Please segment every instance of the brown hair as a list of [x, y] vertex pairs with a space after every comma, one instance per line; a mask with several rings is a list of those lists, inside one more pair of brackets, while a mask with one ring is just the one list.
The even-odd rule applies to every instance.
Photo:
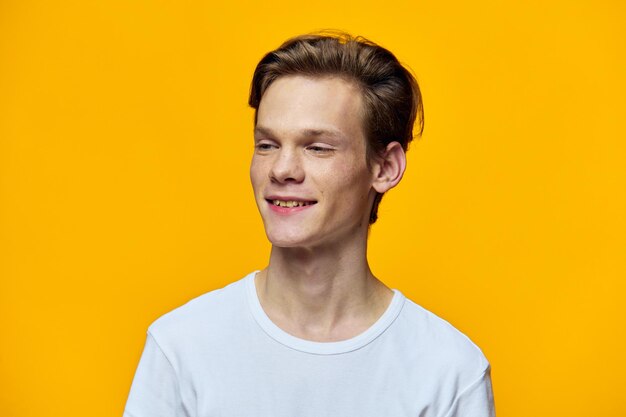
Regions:
[[[362, 37], [355, 37], [343, 32], [322, 32], [300, 36], [287, 40], [277, 49], [266, 54], [257, 65], [252, 79], [249, 104], [255, 111], [255, 126], [257, 121], [257, 111], [264, 93], [274, 80], [282, 76], [292, 75], [319, 76], [340, 76], [356, 83], [361, 91], [364, 104], [364, 130], [367, 141], [367, 161], [369, 166], [371, 157], [384, 151], [389, 143], [395, 141], [399, 142], [405, 151], [414, 136], [413, 132], [416, 119], [418, 120], [417, 136], [421, 135], [423, 128], [423, 109], [421, 93], [417, 82], [408, 69], [404, 67], [390, 51]], [[377, 218], [377, 210], [383, 194], [377, 193], [370, 215], [369, 223], [373, 224]]]

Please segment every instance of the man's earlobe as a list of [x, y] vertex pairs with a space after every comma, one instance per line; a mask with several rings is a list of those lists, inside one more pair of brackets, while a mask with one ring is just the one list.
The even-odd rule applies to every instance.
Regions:
[[377, 157], [375, 163], [376, 167], [374, 172], [375, 176], [373, 184], [373, 188], [379, 193], [384, 193], [397, 185], [402, 178], [406, 168], [406, 154], [400, 143], [395, 141], [388, 144], [383, 154]]

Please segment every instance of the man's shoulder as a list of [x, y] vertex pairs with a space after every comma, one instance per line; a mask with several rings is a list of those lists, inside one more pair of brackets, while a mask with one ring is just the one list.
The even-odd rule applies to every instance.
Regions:
[[444, 319], [407, 298], [401, 314], [402, 318], [401, 331], [407, 343], [416, 354], [422, 358], [426, 358], [430, 363], [450, 369], [454, 369], [458, 372], [465, 372], [476, 375], [489, 370], [489, 363], [482, 351], [469, 337]]
[[223, 287], [210, 291], [192, 299], [184, 304], [159, 317], [149, 327], [148, 331], [156, 339], [179, 338], [195, 334], [198, 329], [208, 329], [218, 327], [229, 321], [236, 314], [241, 314], [242, 305], [245, 301], [244, 291], [245, 281], [251, 274]]

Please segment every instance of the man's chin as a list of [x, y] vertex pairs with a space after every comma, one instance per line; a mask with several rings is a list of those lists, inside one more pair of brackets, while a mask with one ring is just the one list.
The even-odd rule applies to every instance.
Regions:
[[305, 241], [297, 239], [269, 239], [273, 247], [278, 248], [302, 248], [308, 246]]
[[292, 248], [305, 247], [310, 246], [311, 242], [310, 235], [303, 233], [298, 233], [291, 231], [288, 233], [271, 232], [266, 232], [268, 240], [269, 240], [273, 247], [280, 248]]

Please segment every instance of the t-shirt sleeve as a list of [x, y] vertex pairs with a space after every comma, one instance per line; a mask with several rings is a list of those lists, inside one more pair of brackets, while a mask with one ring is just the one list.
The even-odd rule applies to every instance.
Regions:
[[490, 368], [488, 367], [480, 377], [461, 392], [459, 394], [452, 405], [451, 409], [445, 414], [445, 417], [495, 417], [495, 412], [490, 372]]
[[144, 349], [135, 374], [127, 401], [123, 417], [180, 417], [187, 416], [182, 407], [178, 382], [174, 368], [157, 343], [152, 334], [148, 332]]

